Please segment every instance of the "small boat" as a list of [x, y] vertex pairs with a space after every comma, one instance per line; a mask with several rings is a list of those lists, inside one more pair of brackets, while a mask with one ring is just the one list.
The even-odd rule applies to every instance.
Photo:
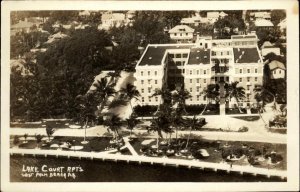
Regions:
[[198, 152], [204, 157], [209, 157], [210, 156], [206, 149], [199, 149]]

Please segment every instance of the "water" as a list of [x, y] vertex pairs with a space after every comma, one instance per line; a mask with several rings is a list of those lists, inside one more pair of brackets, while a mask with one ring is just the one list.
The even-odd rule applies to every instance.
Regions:
[[[263, 176], [239, 175], [241, 174], [233, 173], [228, 174], [225, 172], [202, 171], [197, 169], [191, 169], [180, 167], [180, 168], [157, 165], [146, 165], [130, 164], [119, 162], [104, 162], [100, 160], [84, 160], [60, 158], [48, 157], [47, 158], [41, 157], [34, 158], [34, 157], [11, 156], [10, 170], [11, 172], [10, 178], [12, 182], [259, 182], [272, 182], [276, 181], [283, 182], [278, 178], [272, 177], [269, 179]], [[67, 167], [81, 167], [84, 171], [76, 173], [76, 178], [68, 177], [66, 179], [63, 177], [35, 177], [27, 178], [21, 176], [23, 165], [28, 166], [38, 166], [40, 167], [45, 164], [49, 167], [56, 167], [60, 166]]]

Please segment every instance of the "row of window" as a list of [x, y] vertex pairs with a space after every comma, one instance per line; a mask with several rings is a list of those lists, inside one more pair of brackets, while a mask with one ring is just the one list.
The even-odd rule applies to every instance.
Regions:
[[[152, 102], [152, 97], [149, 96], [148, 99], [149, 102]], [[155, 102], [158, 102], [158, 97], [154, 97]], [[143, 102], [145, 102], [145, 97], [142, 97], [141, 100]]]
[[[240, 69], [236, 68], [236, 71], [240, 70], [239, 71], [239, 73], [242, 74], [243, 73], [243, 69], [241, 67]], [[247, 68], [246, 71], [244, 69], [244, 73], [247, 73], [245, 72], [250, 73], [251, 73], [251, 69]], [[258, 69], [256, 67], [254, 70], [254, 73], [258, 73]]]
[[[151, 84], [151, 80], [149, 80], [151, 79], [147, 80], [148, 84]], [[158, 82], [158, 80], [154, 80], [154, 84], [157, 84]], [[141, 80], [141, 84], [143, 85], [144, 84], [144, 80]]]
[[254, 41], [237, 41], [233, 43], [236, 47], [237, 46], [244, 45], [242, 46], [250, 45], [254, 45], [257, 43]]
[[[247, 77], [247, 82], [250, 82], [251, 81], [251, 77]], [[257, 82], [258, 80], [258, 78], [256, 77], [254, 77], [254, 81]], [[243, 78], [239, 78], [239, 82], [243, 82]]]
[[[278, 74], [281, 74], [282, 72], [282, 70], [277, 70], [279, 71]], [[274, 69], [273, 74], [276, 74], [276, 70], [275, 71]]]
[[189, 54], [185, 53], [180, 54], [182, 53], [177, 53], [175, 54], [169, 53], [170, 58], [186, 58], [189, 56], [187, 55]]
[[213, 51], [211, 52], [212, 56], [221, 56], [226, 55], [230, 55], [233, 53], [230, 51]]
[[201, 74], [205, 74], [203, 75], [208, 74], [210, 73], [210, 69], [204, 70], [201, 69], [201, 71], [200, 70], [187, 70], [187, 74], [192, 75], [193, 75], [193, 71], [194, 71], [194, 74], [196, 71], [196, 75], [199, 75], [200, 73], [201, 72]]
[[[179, 33], [179, 36], [183, 36], [184, 33]], [[189, 36], [189, 33], [185, 33], [186, 36]], [[177, 36], [177, 33], [174, 33], [174, 36]]]
[[[200, 78], [196, 79], [196, 83], [200, 83], [200, 79], [198, 79]], [[192, 84], [193, 83], [193, 79], [191, 79], [188, 81]], [[206, 83], [206, 79], [203, 79], [203, 83]]]
[[[150, 76], [151, 75], [151, 71], [147, 71], [148, 76]], [[141, 73], [141, 76], [144, 76], [144, 71], [141, 71], [140, 75]], [[154, 71], [154, 75], [157, 76], [158, 72], [157, 74], [157, 71]]]

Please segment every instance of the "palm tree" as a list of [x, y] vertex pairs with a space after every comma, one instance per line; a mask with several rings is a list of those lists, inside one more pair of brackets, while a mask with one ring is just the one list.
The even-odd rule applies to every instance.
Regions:
[[159, 138], [163, 138], [162, 131], [163, 131], [167, 133], [171, 131], [170, 128], [170, 121], [167, 117], [167, 116], [162, 113], [158, 113], [160, 114], [156, 117], [153, 117], [152, 122], [151, 120], [151, 125], [147, 128], [149, 133], [151, 131], [157, 132], [157, 145], [156, 147], [158, 152], [159, 144]]
[[130, 106], [131, 106], [131, 108], [133, 113], [133, 107], [131, 101], [133, 98], [137, 100], [138, 100], [138, 98], [140, 95], [139, 91], [135, 89], [137, 88], [133, 85], [129, 83], [128, 83], [125, 88], [121, 88], [120, 91], [122, 93], [128, 98]]
[[53, 129], [50, 125], [46, 125], [46, 132], [50, 143], [50, 138], [53, 134], [55, 130], [54, 131], [54, 127]]
[[106, 120], [104, 124], [114, 133], [113, 139], [115, 139], [119, 137], [119, 133], [118, 131], [120, 128], [122, 124], [121, 119], [121, 118], [116, 115], [112, 115], [111, 117]]
[[172, 125], [175, 129], [175, 139], [177, 144], [178, 132], [178, 127], [180, 130], [180, 127], [185, 125], [185, 122], [183, 118], [182, 119], [183, 112], [183, 108], [180, 106], [176, 108], [172, 111], [171, 115], [171, 119]]
[[230, 99], [231, 101], [231, 98], [234, 98], [236, 101], [239, 112], [242, 113], [242, 112], [239, 105], [239, 101], [245, 98], [245, 92], [243, 87], [239, 87], [237, 86], [239, 82], [235, 81], [237, 82], [233, 82], [230, 84], [226, 84], [225, 87], [226, 93], [226, 97]]
[[186, 144], [185, 149], [186, 151], [189, 143], [189, 142], [192, 130], [197, 128], [201, 127], [199, 120], [199, 119], [196, 118], [196, 116], [194, 116], [193, 119], [189, 119], [188, 121], [190, 128], [190, 130], [188, 138]]
[[97, 89], [93, 91], [93, 92], [97, 98], [98, 98], [100, 102], [100, 106], [99, 111], [101, 112], [103, 109], [107, 101], [108, 97], [113, 96], [116, 92], [113, 85], [109, 84], [108, 83], [106, 78], [101, 78], [100, 80], [96, 80], [98, 81], [92, 85]]
[[39, 144], [41, 143], [43, 136], [39, 134], [37, 135], [35, 135], [36, 140], [37, 144], [37, 148], [39, 148]]
[[172, 96], [173, 100], [173, 104], [176, 104], [177, 102], [178, 105], [183, 107], [183, 111], [186, 113], [187, 113], [185, 107], [185, 101], [190, 98], [192, 97], [190, 93], [186, 90], [182, 88], [183, 89], [179, 89], [181, 90], [175, 92]]
[[160, 88], [162, 89], [155, 89], [155, 92], [150, 96], [153, 97], [159, 96], [161, 97], [160, 102], [157, 109], [156, 113], [158, 112], [160, 108], [163, 103], [167, 103], [171, 102], [172, 96], [172, 95], [169, 89], [168, 89], [164, 87]]
[[132, 132], [134, 127], [139, 123], [140, 123], [140, 120], [137, 119], [136, 116], [131, 115], [130, 117], [126, 119], [127, 124], [127, 128], [130, 130], [130, 134], [129, 138], [131, 138]]
[[121, 77], [120, 72], [121, 71], [117, 70], [113, 72], [108, 72], [106, 76], [107, 77], [111, 77], [109, 84], [111, 84], [115, 85], [116, 83], [116, 79], [120, 77]]
[[201, 94], [203, 94], [207, 99], [207, 103], [206, 103], [204, 108], [202, 112], [199, 114], [202, 115], [205, 111], [206, 109], [208, 104], [213, 100], [217, 101], [218, 100], [220, 95], [219, 90], [219, 85], [217, 84], [209, 84], [203, 91]]

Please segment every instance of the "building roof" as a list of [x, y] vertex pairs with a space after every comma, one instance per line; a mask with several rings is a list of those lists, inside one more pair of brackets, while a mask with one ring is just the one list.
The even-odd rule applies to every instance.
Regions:
[[182, 32], [193, 33], [195, 30], [192, 28], [186, 25], [178, 25], [169, 30], [169, 33], [178, 33]]
[[284, 19], [277, 25], [282, 29], [286, 29], [286, 19]]
[[264, 19], [257, 19], [255, 22], [255, 26], [258, 27], [273, 27], [274, 26], [272, 22], [268, 20]]
[[207, 17], [210, 18], [219, 18], [219, 16], [224, 17], [228, 15], [227, 13], [226, 15], [226, 13], [222, 11], [223, 12], [207, 12]]
[[260, 61], [260, 57], [257, 48], [233, 48], [234, 54], [234, 62], [237, 63], [258, 63]]
[[89, 16], [90, 14], [91, 13], [87, 10], [85, 10], [80, 12], [79, 11], [79, 16]]
[[125, 20], [125, 14], [121, 13], [112, 13], [109, 12], [102, 14], [101, 19], [104, 20]]
[[170, 45], [162, 46], [148, 45], [148, 49], [147, 47], [146, 52], [143, 56], [138, 65], [140, 66], [151, 65], [161, 65], [162, 60], [166, 50], [169, 49], [188, 49], [192, 47], [193, 45], [194, 44], [188, 45], [184, 45], [176, 44], [172, 45], [168, 44]]
[[232, 34], [231, 39], [249, 39], [253, 38], [257, 39], [257, 36], [255, 35], [233, 35]]
[[268, 41], [265, 41], [261, 47], [262, 48], [272, 48], [275, 46], [273, 44]]
[[210, 49], [196, 48], [191, 48], [190, 51], [189, 59], [188, 60], [188, 64], [201, 64], [199, 63], [205, 64], [209, 64], [210, 62]]
[[279, 68], [285, 70], [286, 70], [286, 69], [283, 63], [279, 62], [280, 61], [273, 60], [273, 61], [268, 64], [268, 65], [270, 69], [271, 70], [275, 70], [273, 69]]
[[19, 21], [17, 24], [11, 25], [11, 29], [20, 29], [29, 28], [33, 26], [34, 25], [36, 25], [36, 23], [25, 21]]

